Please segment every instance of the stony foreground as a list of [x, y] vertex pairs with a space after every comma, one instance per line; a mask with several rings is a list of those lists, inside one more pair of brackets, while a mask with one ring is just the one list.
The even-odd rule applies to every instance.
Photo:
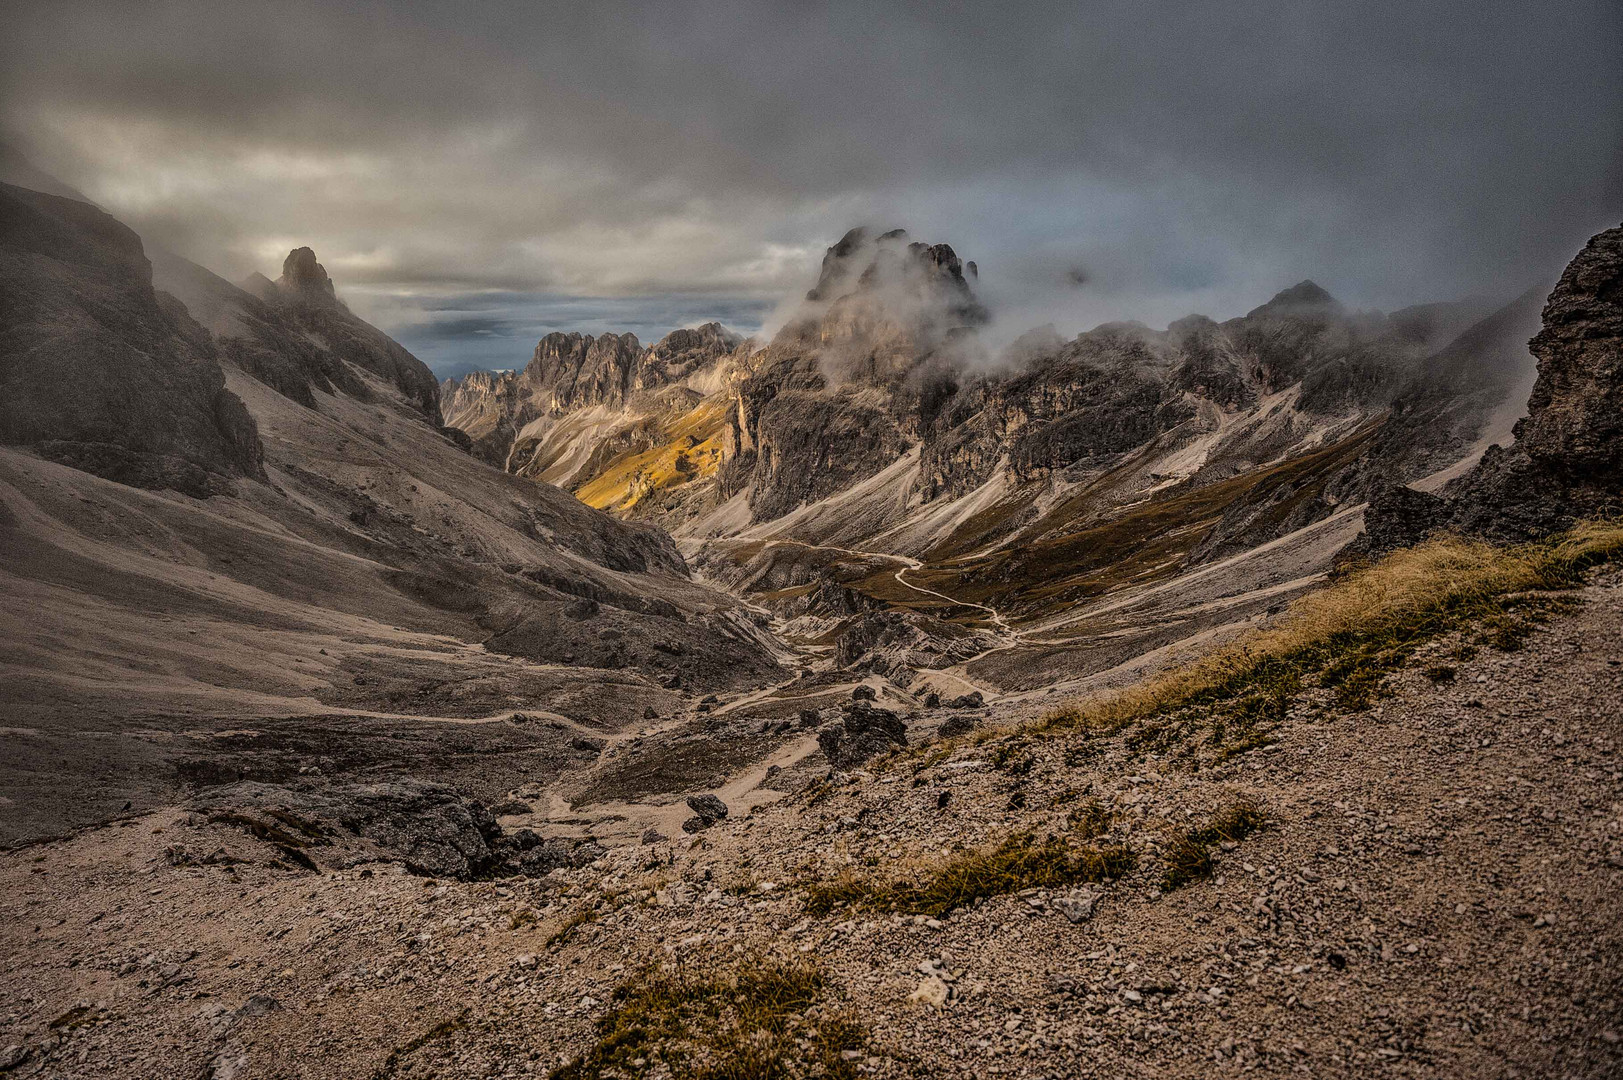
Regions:
[[[591, 865], [538, 878], [467, 883], [417, 877], [388, 862], [311, 872], [234, 825], [175, 809], [0, 856], [0, 1070], [10, 1077], [510, 1077], [544, 1075], [587, 1050], [615, 989], [655, 961], [708, 969], [761, 953], [816, 964], [826, 986], [809, 1019], [843, 1015], [866, 1029], [866, 1045], [839, 1058], [842, 1070], [882, 1076], [1205, 1076], [1244, 1072], [1319, 1076], [1604, 1077], [1623, 1071], [1623, 762], [1618, 752], [1623, 673], [1623, 589], [1615, 577], [1584, 589], [1584, 605], [1508, 653], [1483, 650], [1438, 684], [1446, 641], [1394, 680], [1395, 694], [1362, 713], [1301, 705], [1267, 745], [1190, 773], [1123, 734], [1082, 746], [1072, 737], [927, 747], [673, 841], [618, 848]], [[1096, 889], [1004, 896], [936, 918], [843, 910], [809, 917], [802, 887], [852, 870], [868, 881], [916, 877], [932, 858], [1022, 831], [1080, 837], [1134, 852], [1138, 869]], [[1270, 824], [1218, 853], [1214, 876], [1162, 894], [1167, 836], [1245, 795], [1264, 808]]]

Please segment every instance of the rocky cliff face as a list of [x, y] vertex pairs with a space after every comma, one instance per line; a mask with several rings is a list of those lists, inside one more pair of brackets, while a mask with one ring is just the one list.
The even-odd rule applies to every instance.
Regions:
[[1474, 469], [1447, 485], [1440, 498], [1391, 485], [1377, 492], [1371, 504], [1365, 548], [1373, 553], [1412, 543], [1442, 528], [1507, 540], [1526, 539], [1562, 529], [1584, 516], [1612, 516], [1623, 510], [1623, 314], [1623, 230], [1622, 226], [1597, 234], [1568, 266], [1543, 307], [1542, 326], [1529, 342], [1539, 371], [1527, 404], [1527, 415], [1516, 423], [1511, 445], [1490, 447]]
[[137, 234], [88, 203], [0, 184], [0, 443], [29, 446], [42, 455], [133, 486], [176, 489], [198, 497], [232, 490], [233, 477], [263, 477], [261, 447], [256, 424], [236, 395], [227, 390], [211, 337], [170, 294], [154, 290], [152, 270]]
[[1596, 235], [1566, 269], [1544, 308], [1542, 328], [1528, 345], [1538, 360], [1538, 378], [1528, 403], [1529, 415], [1516, 428], [1516, 443], [1539, 469], [1561, 476], [1574, 485], [1616, 489], [1623, 472], [1623, 230], [1621, 226]]
[[[742, 345], [742, 338], [714, 322], [674, 331], [649, 348], [643, 348], [635, 335], [554, 333], [542, 338], [524, 370], [499, 373], [481, 372], [447, 381], [442, 389], [447, 424], [467, 434], [476, 456], [514, 473], [574, 488], [611, 473], [617, 486], [592, 500], [594, 505], [640, 504], [646, 496], [699, 473], [713, 475], [719, 462], [719, 443], [712, 462], [707, 440], [720, 433], [719, 415], [678, 432], [664, 432], [664, 423], [678, 419], [725, 382], [725, 363]], [[617, 464], [669, 445], [668, 461], [643, 460], [618, 471]], [[678, 455], [686, 451], [682, 462], [694, 466], [689, 473], [676, 468]], [[591, 419], [574, 425], [566, 420], [585, 416]]]

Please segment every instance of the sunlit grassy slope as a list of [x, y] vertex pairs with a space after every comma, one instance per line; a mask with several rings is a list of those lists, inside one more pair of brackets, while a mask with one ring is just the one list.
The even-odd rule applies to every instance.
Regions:
[[656, 492], [712, 477], [720, 467], [728, 404], [715, 396], [660, 428], [657, 444], [646, 450], [624, 453], [610, 460], [599, 472], [575, 490], [576, 497], [592, 507], [622, 514], [630, 512], [639, 502]]
[[1403, 664], [1419, 646], [1451, 630], [1470, 628], [1489, 644], [1512, 649], [1540, 615], [1561, 601], [1551, 594], [1577, 586], [1585, 569], [1623, 555], [1623, 522], [1588, 522], [1539, 543], [1502, 547], [1455, 537], [1440, 538], [1393, 554], [1297, 601], [1276, 626], [1256, 632], [1202, 661], [1104, 697], [1077, 702], [1052, 711], [1028, 731], [1035, 734], [1082, 730], [1116, 731], [1136, 723], [1153, 723], [1181, 743], [1193, 723], [1255, 740], [1303, 689], [1331, 690], [1342, 704], [1357, 708], [1370, 703], [1387, 674]]

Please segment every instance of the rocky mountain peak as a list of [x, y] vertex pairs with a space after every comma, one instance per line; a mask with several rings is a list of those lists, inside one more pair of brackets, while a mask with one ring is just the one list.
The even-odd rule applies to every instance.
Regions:
[[240, 288], [259, 299], [268, 303], [275, 300], [280, 296], [277, 284], [258, 271], [254, 271], [241, 282]]
[[1336, 314], [1342, 312], [1342, 306], [1331, 294], [1311, 280], [1305, 280], [1279, 292], [1265, 304], [1249, 312], [1247, 317], [1274, 315], [1303, 315]]
[[[985, 311], [972, 294], [966, 277], [966, 265], [950, 245], [913, 242], [905, 229], [892, 229], [873, 238], [865, 227], [853, 228], [826, 251], [817, 285], [807, 293], [808, 302], [825, 303], [881, 291], [912, 294], [920, 300], [944, 303], [959, 322], [973, 323], [985, 320]], [[967, 265], [970, 276], [977, 276], [973, 262]]]
[[284, 262], [283, 273], [276, 283], [283, 294], [290, 298], [321, 303], [337, 303], [333, 283], [311, 248], [301, 247], [292, 250]]

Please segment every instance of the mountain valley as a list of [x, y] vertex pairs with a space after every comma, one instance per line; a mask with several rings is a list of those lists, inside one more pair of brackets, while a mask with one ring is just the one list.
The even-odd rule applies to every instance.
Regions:
[[977, 264], [901, 231], [852, 230], [827, 249], [816, 283], [774, 333], [751, 338], [710, 321], [643, 344], [632, 334], [547, 333], [524, 368], [445, 380], [353, 310], [310, 247], [237, 285], [156, 246], [80, 196], [0, 183], [0, 831], [6, 951], [23, 977], [0, 991], [0, 1074], [24, 1076], [1044, 1076], [1306, 1071], [1316, 1075], [1607, 1075], [1623, 1065], [1616, 958], [1623, 766], [1617, 755], [1623, 292], [1623, 226], [1597, 235], [1556, 283], [1510, 298], [1357, 312], [1306, 280], [1236, 318], [1105, 324], [1068, 340], [1039, 327], [994, 353]]

